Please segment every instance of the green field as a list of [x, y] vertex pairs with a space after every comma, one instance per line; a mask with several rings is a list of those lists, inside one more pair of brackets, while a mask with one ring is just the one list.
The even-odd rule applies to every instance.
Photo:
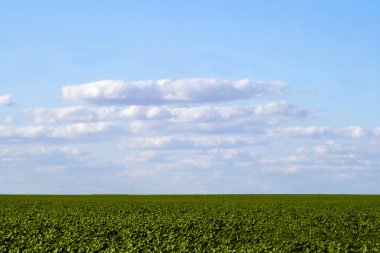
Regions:
[[380, 252], [380, 196], [358, 195], [178, 195], [152, 196], [109, 195], [75, 196], [0, 195], [0, 252]]

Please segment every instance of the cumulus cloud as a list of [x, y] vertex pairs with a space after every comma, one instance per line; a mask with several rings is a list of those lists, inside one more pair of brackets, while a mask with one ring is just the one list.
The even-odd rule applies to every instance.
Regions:
[[269, 124], [275, 124], [288, 119], [305, 118], [308, 114], [308, 112], [296, 106], [284, 101], [280, 101], [256, 106], [235, 106], [213, 107], [209, 106], [205, 107], [178, 108], [174, 108], [172, 112], [179, 120], [196, 122], [199, 121], [205, 122], [222, 121], [235, 121], [243, 119], [248, 119], [252, 121]]
[[6, 125], [0, 125], [0, 139], [17, 140], [21, 138], [28, 139], [58, 138], [77, 138], [86, 137], [98, 134], [105, 134], [114, 131], [118, 131], [114, 125], [110, 123], [106, 122], [97, 122], [95, 123], [79, 123], [62, 126], [31, 125], [24, 126], [20, 127], [13, 127]]
[[62, 95], [65, 100], [93, 104], [114, 104], [137, 105], [168, 104], [174, 104], [224, 102], [234, 100], [241, 100], [263, 98], [283, 96], [286, 91], [287, 85], [282, 82], [263, 82], [246, 79], [234, 81], [228, 80], [219, 80], [212, 78], [195, 78], [191, 79], [171, 80], [166, 79], [154, 81], [149, 80], [145, 81], [140, 81], [126, 82], [118, 80], [107, 80], [77, 85], [64, 86], [62, 89]]
[[73, 124], [62, 127], [51, 129], [49, 134], [51, 137], [62, 138], [71, 138], [81, 136], [86, 136], [94, 134], [100, 134], [98, 133], [104, 134], [110, 131], [115, 131], [116, 127], [111, 123], [105, 122], [99, 122], [95, 123], [81, 123]]
[[133, 119], [148, 118], [148, 109], [144, 107], [140, 106], [131, 106], [123, 108], [118, 108], [113, 106], [97, 107], [73, 106], [72, 107], [50, 108], [38, 108], [26, 109], [25, 112], [28, 115], [32, 117], [34, 123], [39, 124], [50, 124], [68, 122], [89, 122], [109, 120], [126, 119]]
[[[342, 175], [348, 174], [353, 176], [349, 179], [365, 176], [373, 175], [377, 173], [380, 164], [378, 144], [369, 145], [365, 139], [350, 142], [346, 140], [337, 141], [331, 140], [313, 143], [306, 145], [303, 141], [299, 142], [304, 146], [293, 149], [290, 149], [288, 144], [285, 152], [278, 150], [278, 143], [273, 143], [266, 147], [257, 150], [249, 148], [245, 149], [238, 146], [232, 146], [224, 148], [218, 148], [224, 146], [212, 145], [201, 146], [201, 149], [184, 149], [180, 148], [175, 151], [155, 148], [166, 146], [161, 141], [156, 139], [143, 146], [152, 148], [151, 142], [153, 143], [153, 149], [149, 150], [136, 151], [130, 152], [121, 160], [118, 162], [122, 165], [133, 168], [143, 168], [134, 171], [144, 178], [145, 173], [152, 173], [158, 175], [163, 171], [182, 171], [196, 168], [203, 171], [203, 169], [212, 170], [217, 169], [226, 173], [236, 173], [251, 172], [250, 176], [266, 174], [290, 174], [315, 175], [311, 177], [322, 177], [327, 175], [331, 177], [329, 180], [342, 179]], [[138, 173], [144, 171], [144, 176]], [[194, 143], [187, 146], [194, 147]]]
[[280, 171], [294, 173], [309, 173], [315, 171], [321, 174], [327, 174], [338, 178], [342, 175], [348, 173], [357, 177], [363, 174], [371, 174], [376, 173], [380, 164], [380, 156], [378, 144], [369, 144], [365, 139], [352, 141], [341, 139], [340, 141], [332, 140], [321, 141], [313, 144], [305, 145], [304, 143], [293, 151], [288, 152], [284, 154], [273, 154], [270, 156], [263, 156], [259, 161], [261, 171], [266, 172], [273, 172]]
[[351, 143], [341, 143], [331, 140], [330, 141], [322, 142], [310, 147], [305, 147], [298, 150], [294, 157], [304, 157], [296, 161], [301, 164], [311, 166], [317, 166], [325, 169], [351, 171], [362, 171], [377, 170], [377, 168], [380, 164], [379, 154], [377, 145], [368, 144], [367, 142]]
[[[62, 87], [62, 94], [65, 101], [79, 102], [70, 106], [29, 108], [22, 111], [30, 118], [3, 115], [3, 123], [0, 127], [0, 167], [7, 168], [1, 172], [6, 176], [13, 171], [25, 172], [26, 178], [32, 174], [20, 168], [28, 168], [28, 171], [71, 173], [67, 168], [82, 168], [83, 175], [89, 176], [84, 168], [98, 168], [92, 178], [109, 178], [110, 186], [119, 181], [121, 189], [127, 185], [132, 188], [156, 185], [159, 192], [172, 179], [172, 193], [176, 185], [198, 180], [200, 189], [207, 188], [214, 179], [218, 181], [218, 185], [232, 185], [230, 190], [245, 182], [248, 192], [253, 190], [251, 182], [267, 178], [265, 186], [279, 175], [277, 183], [284, 177], [294, 178], [294, 184], [300, 178], [314, 180], [315, 176], [320, 179], [324, 176], [344, 180], [355, 178], [362, 172], [371, 177], [379, 165], [380, 128], [366, 129], [359, 126], [339, 127], [307, 125], [307, 119], [311, 118], [310, 111], [278, 98], [286, 93], [287, 86], [280, 82], [260, 82], [249, 80], [239, 80], [235, 81], [200, 78], [196, 79], [127, 82], [110, 80]], [[276, 98], [271, 102], [238, 101], [259, 98]], [[12, 104], [12, 96], [2, 105]], [[159, 183], [158, 177], [165, 178], [164, 183]], [[97, 189], [98, 185], [94, 183], [93, 188]]]
[[32, 147], [26, 150], [25, 153], [29, 155], [34, 155], [38, 156], [42, 155], [61, 154], [71, 156], [77, 156], [82, 154], [81, 150], [75, 147], [69, 146], [55, 147], [57, 146], [35, 146], [37, 147]]
[[319, 137], [324, 138], [339, 137], [358, 138], [367, 136], [371, 135], [371, 131], [367, 131], [362, 128], [358, 126], [354, 126], [342, 128], [336, 128], [325, 126], [311, 126], [307, 127], [287, 127], [279, 128], [269, 131], [269, 135], [276, 137]]
[[200, 149], [216, 149], [214, 148], [222, 149], [236, 147], [240, 147], [258, 144], [262, 143], [258, 139], [250, 136], [203, 136], [189, 137], [167, 136], [162, 136], [160, 137], [151, 137], [129, 138], [124, 139], [120, 142], [120, 146], [124, 148], [133, 149]]
[[0, 95], [0, 106], [9, 106], [13, 104], [13, 100], [12, 95], [8, 94], [4, 94], [6, 95]]
[[276, 102], [265, 105], [251, 106], [210, 107], [212, 106], [198, 107], [169, 108], [170, 119], [163, 116], [158, 120], [149, 119], [151, 120], [138, 119], [131, 121], [129, 125], [131, 132], [138, 133], [166, 132], [169, 133], [203, 133], [212, 134], [243, 133], [259, 134], [266, 131], [266, 127], [292, 122], [308, 117], [308, 112], [285, 102]]
[[[136, 167], [143, 165], [147, 165], [146, 170], [152, 171], [169, 170], [176, 170], [199, 168], [203, 169], [221, 166], [227, 169], [232, 169], [237, 167], [244, 163], [251, 165], [255, 164], [257, 158], [254, 153], [239, 150], [238, 148], [212, 148], [208, 149], [199, 150], [195, 149], [180, 149], [175, 152], [171, 150], [153, 150], [138, 152], [131, 152], [122, 159], [118, 161], [120, 165], [126, 164], [127, 165], [136, 165]], [[238, 165], [233, 167], [228, 168], [229, 165]]]
[[105, 121], [110, 121], [125, 126], [131, 132], [137, 134], [149, 132], [164, 133], [174, 132], [225, 133], [257, 131], [268, 125], [277, 125], [306, 118], [309, 114], [307, 111], [285, 101], [279, 101], [253, 106], [203, 106], [189, 107], [167, 106], [135, 106], [137, 105], [122, 107], [111, 106], [95, 107], [79, 106], [56, 108], [37, 108], [25, 110], [25, 113], [31, 117], [35, 124], [46, 124], [69, 123], [79, 122], [83, 123]]
[[36, 145], [20, 148], [17, 146], [12, 146], [0, 149], [0, 166], [6, 170], [18, 171], [20, 173], [43, 172], [55, 173], [64, 171], [72, 167], [76, 167], [79, 164], [87, 164], [91, 162], [90, 155], [86, 152], [84, 152], [78, 148], [73, 146], [55, 146]]

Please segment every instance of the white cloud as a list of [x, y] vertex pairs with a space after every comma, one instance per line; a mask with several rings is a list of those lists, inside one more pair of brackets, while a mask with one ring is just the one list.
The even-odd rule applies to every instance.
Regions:
[[65, 147], [61, 148], [61, 151], [66, 154], [71, 155], [80, 155], [81, 153], [81, 152], [78, 148], [67, 146], [63, 146]]
[[357, 140], [353, 143], [346, 140], [342, 140], [339, 142], [332, 140], [327, 140], [329, 141], [322, 142], [296, 149], [296, 152], [292, 153], [291, 152], [284, 156], [276, 155], [270, 158], [263, 158], [260, 162], [264, 170], [274, 171], [276, 170], [280, 171], [284, 168], [296, 167], [298, 172], [317, 171], [321, 173], [325, 172], [332, 173], [353, 172], [357, 174], [361, 172], [372, 173], [377, 171], [377, 169], [380, 164], [380, 154], [378, 150], [378, 145], [370, 145], [364, 140], [358, 142]]
[[[123, 113], [123, 111], [112, 106], [108, 107], [95, 108], [79, 106], [75, 106], [73, 107], [51, 108], [40, 108], [26, 109], [25, 112], [26, 114], [31, 116], [34, 123], [39, 124], [50, 124], [64, 122], [83, 122], [100, 121], [112, 119], [116, 119], [119, 117], [118, 115]], [[129, 110], [133, 111], [134, 107]]]
[[12, 125], [16, 122], [15, 121], [14, 117], [10, 116], [5, 116], [7, 117], [4, 117], [3, 121], [5, 125]]
[[8, 106], [13, 104], [13, 100], [12, 95], [8, 94], [4, 94], [6, 95], [0, 95], [0, 106]]
[[6, 125], [0, 125], [0, 138], [22, 137], [29, 138], [42, 136], [46, 135], [47, 130], [45, 126], [40, 126], [34, 125], [18, 127], [13, 127]]
[[27, 156], [39, 156], [44, 155], [59, 154], [57, 153], [62, 154], [74, 156], [81, 155], [82, 151], [78, 148], [71, 146], [58, 146], [36, 145], [38, 146], [33, 146], [18, 150], [14, 148], [10, 148], [4, 149], [0, 151], [0, 155], [12, 155], [21, 154]]
[[[89, 159], [88, 154], [75, 147], [71, 146], [52, 146], [37, 145], [33, 146], [29, 146], [21, 148], [14, 146], [0, 149], [0, 164], [5, 168], [9, 167], [10, 165], [14, 166], [16, 164], [27, 164], [32, 167], [36, 169], [40, 167], [59, 166], [63, 168], [68, 165], [74, 165], [78, 162], [82, 162]], [[28, 168], [20, 168], [20, 170], [28, 170], [31, 168], [27, 167]]]
[[27, 149], [26, 153], [30, 155], [49, 155], [58, 153], [62, 154], [75, 156], [77, 155], [81, 155], [81, 151], [77, 148], [70, 146], [57, 147], [53, 146], [36, 146], [28, 149]]
[[284, 127], [275, 129], [269, 131], [269, 135], [276, 137], [313, 137], [324, 138], [339, 137], [358, 138], [368, 136], [370, 135], [371, 131], [365, 131], [362, 127], [356, 126], [347, 127], [343, 128], [336, 128], [324, 126], [311, 126], [307, 127]]
[[119, 166], [125, 165], [133, 170], [137, 168], [144, 168], [144, 171], [150, 171], [155, 174], [159, 171], [169, 171], [192, 170], [196, 169], [221, 168], [232, 170], [239, 168], [239, 166], [248, 164], [252, 166], [256, 161], [256, 156], [249, 152], [241, 151], [237, 148], [228, 148], [222, 149], [216, 148], [204, 149], [206, 150], [188, 149], [190, 150], [181, 149], [174, 152], [171, 150], [152, 150], [137, 152], [131, 152], [118, 161]]
[[160, 155], [156, 153], [158, 152], [150, 151], [139, 151], [137, 152], [132, 152], [125, 156], [117, 162], [119, 165], [135, 163], [144, 163], [153, 161], [157, 162], [157, 160], [162, 160], [162, 156], [158, 156]]
[[167, 136], [163, 136], [159, 137], [148, 137], [126, 138], [120, 141], [120, 145], [122, 148], [133, 149], [200, 149], [211, 149], [215, 148], [222, 149], [234, 147], [240, 147], [253, 145], [262, 143], [258, 139], [250, 136], [203, 136], [189, 137]]
[[49, 124], [83, 122], [82, 123], [105, 121], [110, 121], [128, 128], [132, 133], [139, 134], [154, 132], [162, 134], [166, 132], [170, 133], [177, 132], [220, 133], [249, 132], [261, 130], [268, 125], [274, 125], [287, 123], [307, 118], [309, 112], [296, 106], [284, 101], [279, 101], [253, 106], [207, 106], [187, 107], [165, 106], [137, 106], [117, 107], [113, 106], [95, 107], [80, 106], [57, 108], [37, 108], [24, 110], [26, 114], [32, 117], [35, 124]]
[[178, 120], [185, 121], [190, 121], [194, 122], [199, 121], [205, 122], [228, 121], [238, 121], [244, 119], [246, 119], [253, 122], [256, 121], [260, 123], [273, 124], [290, 119], [304, 118], [308, 115], [307, 111], [289, 103], [284, 101], [280, 101], [254, 106], [224, 106], [216, 107], [208, 106], [202, 107], [176, 108], [172, 109], [172, 114], [175, 115]]
[[70, 138], [84, 136], [101, 133], [103, 134], [115, 128], [113, 124], [106, 122], [98, 122], [96, 123], [81, 123], [73, 124], [62, 127], [54, 128], [50, 130], [49, 137], [66, 138]]
[[378, 128], [376, 128], [372, 130], [372, 135], [376, 136], [380, 136], [380, 127]]
[[0, 125], [0, 138], [11, 139], [18, 139], [22, 138], [31, 139], [54, 138], [78, 138], [90, 136], [96, 134], [104, 135], [109, 132], [117, 131], [116, 127], [112, 124], [107, 122], [98, 122], [94, 123], [79, 123], [62, 126], [31, 125], [24, 126], [20, 127], [13, 127], [5, 125]]
[[199, 103], [222, 102], [234, 100], [242, 100], [260, 98], [276, 97], [284, 95], [287, 87], [284, 83], [276, 81], [272, 82], [253, 81], [248, 79], [234, 81], [226, 80], [219, 80], [211, 78], [195, 78], [191, 79], [174, 80], [140, 81], [126, 82], [118, 80], [107, 80], [77, 85], [64, 86], [62, 89], [63, 98], [68, 101], [80, 102], [92, 104], [116, 104], [137, 105]]
[[[254, 186], [269, 189], [298, 189], [281, 181], [285, 178], [296, 184], [298, 179], [306, 187], [314, 180], [334, 182], [352, 180], [362, 177], [378, 176], [380, 135], [380, 128], [366, 129], [359, 126], [343, 127], [319, 126], [306, 126], [311, 112], [286, 101], [275, 101], [259, 104], [248, 101], [233, 103], [233, 100], [264, 98], [283, 96], [287, 86], [280, 82], [264, 83], [247, 80], [227, 81], [212, 79], [189, 79], [173, 81], [166, 80], [133, 82], [105, 81], [74, 86], [64, 86], [62, 92], [65, 100], [84, 103], [79, 105], [52, 108], [46, 107], [23, 109], [25, 119], [18, 116], [15, 123], [13, 116], [4, 117], [0, 130], [0, 168], [0, 181], [18, 172], [24, 173], [24, 179], [32, 185], [31, 175], [50, 175], [44, 179], [53, 179], [58, 181], [46, 180], [65, 189], [68, 185], [59, 183], [62, 175], [81, 186], [89, 184], [96, 192], [100, 183], [111, 193], [116, 187], [124, 193], [133, 188], [136, 193], [162, 192], [166, 189], [172, 193], [186, 184], [187, 194], [194, 186], [202, 193], [209, 189], [226, 189], [230, 192], [243, 188], [250, 192]], [[224, 102], [230, 103], [211, 104], [211, 102]]]

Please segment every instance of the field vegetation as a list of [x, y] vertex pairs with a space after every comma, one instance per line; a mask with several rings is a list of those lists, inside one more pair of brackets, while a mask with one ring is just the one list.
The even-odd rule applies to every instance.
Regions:
[[380, 196], [350, 195], [178, 195], [152, 196], [108, 195], [74, 196], [0, 195], [0, 252], [380, 252]]

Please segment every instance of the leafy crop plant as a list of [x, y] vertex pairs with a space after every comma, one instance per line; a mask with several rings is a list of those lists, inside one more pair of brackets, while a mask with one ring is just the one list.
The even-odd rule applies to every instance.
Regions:
[[1, 195], [0, 200], [0, 252], [380, 252], [380, 196], [350, 195], [184, 195], [166, 196], [153, 195], [149, 196], [111, 195], [76, 196], [23, 196]]

